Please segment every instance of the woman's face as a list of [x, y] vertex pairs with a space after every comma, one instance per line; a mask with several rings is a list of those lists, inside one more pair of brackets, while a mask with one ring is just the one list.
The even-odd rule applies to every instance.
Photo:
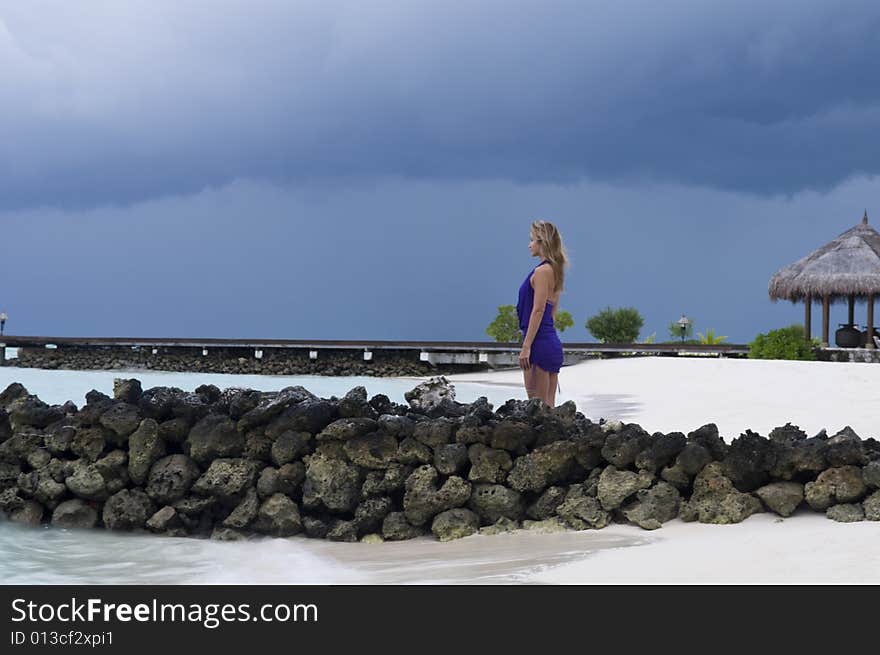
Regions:
[[532, 257], [540, 255], [540, 250], [538, 242], [537, 242], [534, 234], [530, 234], [529, 250]]

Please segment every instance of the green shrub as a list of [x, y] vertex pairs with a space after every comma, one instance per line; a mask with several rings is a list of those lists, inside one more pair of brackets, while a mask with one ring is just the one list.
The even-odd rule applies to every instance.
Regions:
[[560, 332], [564, 332], [564, 330], [574, 325], [573, 318], [569, 312], [560, 310], [557, 313], [554, 323], [555, 328]]
[[[668, 331], [671, 339], [681, 341], [681, 327], [677, 320], [669, 324]], [[686, 343], [689, 343], [693, 336], [694, 322], [691, 320], [686, 327], [684, 335]]]
[[697, 336], [700, 344], [711, 345], [720, 344], [727, 340], [727, 336], [721, 336], [715, 335], [714, 329], [708, 329], [705, 335], [699, 332]]
[[598, 314], [588, 319], [585, 326], [595, 338], [604, 343], [631, 343], [635, 342], [644, 323], [643, 319], [637, 310], [633, 307], [613, 309], [609, 306]]
[[758, 334], [755, 339], [749, 345], [749, 358], [758, 359], [808, 360], [816, 360], [815, 350], [820, 344], [816, 338], [806, 342], [804, 327], [798, 323], [788, 327], [770, 331], [766, 334]]
[[516, 309], [514, 305], [503, 305], [498, 307], [498, 314], [494, 321], [490, 324], [486, 330], [487, 334], [498, 342], [520, 342], [522, 338], [522, 334], [519, 328], [518, 319], [516, 315]]

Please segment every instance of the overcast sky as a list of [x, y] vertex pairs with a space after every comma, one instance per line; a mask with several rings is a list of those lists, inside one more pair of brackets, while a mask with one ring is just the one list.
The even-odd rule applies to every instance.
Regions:
[[[665, 338], [667, 325], [686, 312], [701, 332], [709, 328], [741, 344], [761, 332], [803, 320], [803, 306], [768, 301], [769, 276], [857, 223], [865, 210], [880, 223], [880, 38], [880, 5], [874, 2], [758, 1], [396, 2], [53, 2], [0, 0], [0, 307], [9, 314], [7, 333], [37, 335], [248, 337], [352, 339], [488, 339], [484, 331], [501, 304], [515, 304], [518, 285], [537, 262], [528, 256], [528, 226], [537, 217], [559, 224], [572, 261], [561, 305], [576, 318], [562, 340], [591, 340], [584, 321], [606, 306], [636, 306], [646, 319], [642, 334]], [[832, 322], [844, 322], [846, 309], [835, 307]]]

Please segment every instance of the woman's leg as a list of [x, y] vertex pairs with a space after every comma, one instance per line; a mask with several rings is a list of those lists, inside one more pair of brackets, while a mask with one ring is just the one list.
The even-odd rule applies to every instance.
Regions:
[[536, 385], [536, 379], [534, 375], [535, 368], [533, 365], [528, 368], [523, 370], [524, 380], [524, 384], [528, 399], [540, 396]]
[[548, 399], [547, 403], [551, 408], [555, 406], [555, 401], [557, 389], [558, 378], [559, 372], [549, 372], [548, 389]]
[[548, 391], [549, 387], [549, 381], [550, 373], [538, 366], [533, 364], [530, 368], [532, 375], [532, 382], [535, 393], [535, 397], [539, 397], [546, 405], [550, 399]]

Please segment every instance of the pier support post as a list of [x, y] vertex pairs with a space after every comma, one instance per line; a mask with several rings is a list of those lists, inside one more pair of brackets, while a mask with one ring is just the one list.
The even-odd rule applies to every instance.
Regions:
[[869, 294], [867, 300], [867, 332], [866, 347], [873, 350], [876, 346], [874, 342], [874, 337], [875, 333], [874, 326], [874, 294]]

